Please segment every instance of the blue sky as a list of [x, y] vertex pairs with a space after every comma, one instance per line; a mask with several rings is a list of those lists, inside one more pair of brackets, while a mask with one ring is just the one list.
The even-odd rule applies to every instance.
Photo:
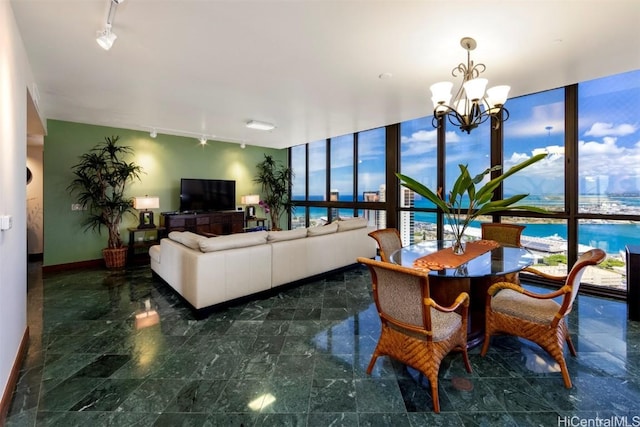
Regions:
[[[602, 193], [617, 191], [640, 191], [640, 97], [640, 70], [579, 84], [579, 156], [581, 193], [593, 193], [599, 188]], [[557, 89], [508, 100], [506, 107], [511, 113], [504, 130], [504, 165], [505, 169], [541, 151], [549, 153], [547, 158], [509, 178], [505, 183], [505, 194], [522, 193], [553, 195], [562, 194], [564, 190], [564, 90]], [[436, 132], [431, 123], [431, 115], [401, 124], [401, 172], [421, 181], [430, 188], [435, 188], [436, 146]], [[447, 131], [447, 175], [452, 181], [458, 173], [458, 163], [467, 164], [473, 176], [489, 166], [489, 124], [485, 123], [468, 135], [449, 124]], [[384, 128], [359, 133], [359, 194], [366, 190], [376, 191], [385, 178], [384, 142]], [[352, 134], [331, 139], [331, 187], [337, 189], [343, 194], [351, 194], [353, 182], [352, 169], [353, 161]], [[325, 183], [325, 141], [309, 144], [310, 194], [322, 194]], [[429, 109], [430, 102], [425, 95], [425, 112]], [[298, 174], [296, 182], [301, 182], [305, 174]]]

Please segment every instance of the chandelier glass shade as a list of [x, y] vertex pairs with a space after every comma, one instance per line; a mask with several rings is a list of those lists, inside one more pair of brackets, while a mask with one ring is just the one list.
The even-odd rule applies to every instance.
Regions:
[[463, 79], [462, 83], [454, 97], [452, 94], [453, 82], [441, 82], [431, 85], [432, 101], [434, 106], [433, 119], [433, 127], [438, 127], [439, 119], [446, 118], [453, 125], [468, 133], [490, 118], [496, 118], [495, 129], [499, 126], [500, 122], [508, 120], [509, 114], [504, 105], [507, 99], [510, 87], [505, 85], [495, 86], [485, 90], [488, 83], [487, 79], [478, 77], [487, 69], [483, 63], [475, 64], [470, 58], [470, 52], [476, 48], [477, 44], [474, 39], [466, 37], [461, 40], [460, 44], [467, 52], [467, 64], [461, 63], [451, 71], [454, 77], [461, 75]]

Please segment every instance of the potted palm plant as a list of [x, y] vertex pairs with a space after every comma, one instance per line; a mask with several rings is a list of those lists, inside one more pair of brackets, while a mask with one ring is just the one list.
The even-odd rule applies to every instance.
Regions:
[[107, 268], [120, 268], [125, 265], [127, 248], [123, 245], [120, 233], [120, 226], [124, 214], [128, 212], [133, 214], [133, 207], [132, 198], [126, 196], [125, 191], [129, 183], [136, 179], [140, 179], [142, 168], [134, 163], [125, 161], [124, 157], [133, 153], [132, 147], [118, 145], [119, 136], [105, 137], [104, 142], [99, 143], [88, 152], [80, 156], [80, 161], [71, 168], [75, 177], [67, 188], [71, 193], [76, 195], [78, 203], [87, 211], [87, 215], [83, 222], [84, 227], [100, 233], [103, 227], [107, 228], [108, 234], [107, 248], [103, 249], [103, 255]]
[[292, 184], [293, 172], [291, 168], [277, 161], [270, 155], [264, 154], [265, 159], [256, 165], [257, 173], [254, 182], [260, 184], [264, 193], [263, 199], [260, 204], [270, 216], [271, 224], [271, 229], [279, 229], [280, 217], [284, 212], [289, 213], [293, 210], [293, 206], [289, 196], [289, 192]]
[[514, 205], [518, 202], [528, 196], [528, 194], [518, 194], [502, 200], [493, 200], [494, 192], [503, 180], [523, 169], [545, 158], [547, 154], [542, 152], [512, 167], [505, 173], [489, 181], [477, 190], [476, 185], [482, 182], [485, 176], [490, 173], [502, 169], [500, 165], [489, 168], [472, 178], [466, 165], [459, 164], [460, 173], [446, 199], [442, 195], [442, 189], [434, 192], [419, 182], [403, 174], [396, 173], [402, 185], [431, 201], [443, 212], [453, 235], [453, 252], [459, 254], [464, 253], [463, 236], [470, 223], [479, 216], [501, 211], [525, 211], [543, 213], [548, 213], [547, 210], [533, 206], [521, 205]]

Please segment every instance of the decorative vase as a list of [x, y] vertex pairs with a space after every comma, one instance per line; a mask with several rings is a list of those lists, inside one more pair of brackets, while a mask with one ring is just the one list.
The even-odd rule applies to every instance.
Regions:
[[465, 236], [455, 234], [454, 236], [454, 240], [452, 246], [452, 250], [454, 254], [459, 255], [463, 255], [465, 252], [465, 242], [463, 238]]

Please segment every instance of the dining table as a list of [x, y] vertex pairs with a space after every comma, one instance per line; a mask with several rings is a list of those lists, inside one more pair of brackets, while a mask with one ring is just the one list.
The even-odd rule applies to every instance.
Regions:
[[465, 243], [465, 250], [463, 254], [455, 254], [452, 249], [453, 240], [427, 240], [400, 248], [391, 254], [390, 259], [393, 263], [407, 267], [428, 270], [430, 295], [439, 305], [450, 306], [461, 292], [467, 292], [470, 298], [467, 347], [474, 347], [482, 342], [484, 337], [486, 295], [489, 287], [494, 283], [507, 280], [506, 276], [512, 273], [516, 273], [533, 264], [534, 255], [526, 248], [502, 244], [492, 240], [479, 239]]

